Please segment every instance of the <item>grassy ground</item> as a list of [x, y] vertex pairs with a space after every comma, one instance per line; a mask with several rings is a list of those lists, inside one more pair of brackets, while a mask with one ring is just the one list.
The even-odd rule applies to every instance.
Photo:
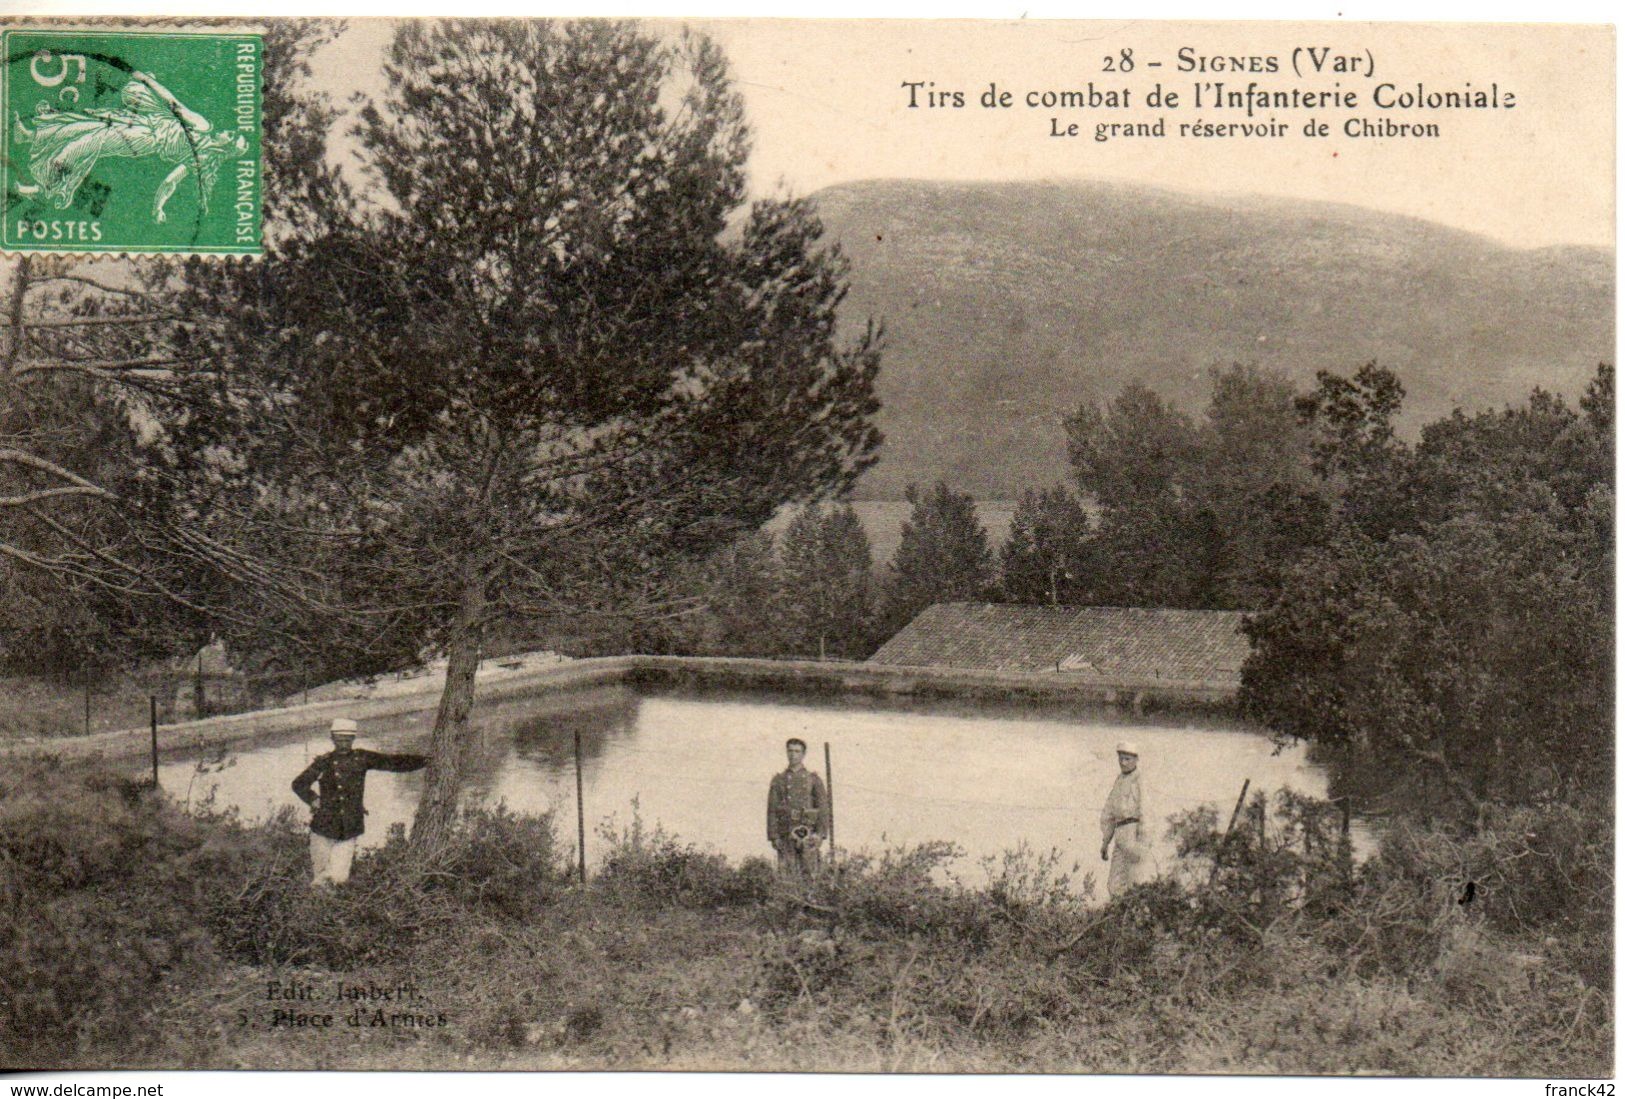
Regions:
[[[304, 838], [291, 818], [247, 830], [227, 819], [195, 820], [111, 775], [39, 765], [0, 781], [0, 1067], [669, 1069], [1368, 1073], [1590, 1077], [1612, 1075], [1611, 842], [1570, 809], [1518, 810], [1496, 832], [1468, 839], [1395, 827], [1384, 851], [1356, 873], [1333, 844], [1301, 856], [1309, 809], [1284, 806], [1274, 845], [1229, 847], [1224, 868], [1206, 885], [1215, 836], [1209, 820], [1186, 821], [1192, 884], [1157, 882], [1103, 908], [1086, 906], [1046, 861], [1018, 852], [977, 885], [941, 885], [942, 848], [928, 847], [851, 865], [807, 891], [788, 890], [759, 859], [736, 865], [636, 826], [615, 838], [614, 854], [586, 888], [573, 884], [545, 820], [482, 812], [467, 817], [455, 843], [426, 864], [399, 841], [360, 861], [349, 886], [315, 894], [305, 885]], [[414, 990], [360, 1002], [336, 997], [339, 985]], [[279, 1011], [335, 1016], [331, 1028], [301, 1026]], [[1479, 882], [1476, 901], [1458, 904], [1456, 874]], [[273, 997], [270, 984], [314, 989], [309, 1000]]]
[[[961, 956], [943, 945], [821, 936], [731, 915], [689, 911], [652, 913], [570, 902], [529, 928], [505, 934], [488, 932], [440, 965], [331, 970], [248, 969], [174, 999], [156, 1021], [165, 1039], [137, 1061], [156, 1067], [637, 1069], [965, 1072], [1260, 1072], [1608, 1076], [1607, 1061], [1573, 1047], [1550, 1051], [1528, 1037], [1516, 1009], [1478, 1009], [1400, 979], [1307, 978], [1298, 958], [1254, 989], [1205, 998], [1159, 992], [1091, 1012], [1085, 1004], [1044, 1004], [1047, 995], [1081, 999], [1089, 992], [1068, 982], [1065, 963], [1014, 975], [1009, 963], [972, 962], [964, 980], [945, 981], [946, 965]], [[267, 1028], [266, 979], [311, 979], [324, 989], [337, 979], [417, 982], [434, 1011], [445, 1011], [450, 1025], [437, 1031], [342, 1027], [314, 1034]], [[771, 982], [792, 960], [815, 949], [833, 950], [837, 963], [868, 968], [852, 989], [826, 1000], [813, 991], [773, 989]], [[232, 1022], [238, 1008], [257, 1018], [246, 1031]], [[969, 979], [988, 982], [974, 995], [965, 987]]]

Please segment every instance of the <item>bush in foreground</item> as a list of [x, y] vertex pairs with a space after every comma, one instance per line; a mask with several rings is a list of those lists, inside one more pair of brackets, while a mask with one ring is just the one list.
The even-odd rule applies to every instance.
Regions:
[[305, 832], [283, 816], [241, 838], [259, 853], [233, 890], [219, 893], [207, 909], [209, 923], [229, 956], [248, 964], [319, 965], [339, 969], [407, 960], [426, 945], [455, 939], [469, 920], [524, 920], [558, 898], [570, 883], [569, 867], [559, 853], [550, 816], [522, 816], [502, 807], [465, 809], [442, 847], [427, 858], [412, 849], [398, 825], [379, 849], [357, 855], [350, 880], [344, 888], [315, 890], [310, 887]]
[[94, 1047], [136, 1047], [146, 1038], [163, 979], [176, 974], [202, 975], [219, 964], [213, 941], [195, 915], [211, 880], [231, 860], [214, 827], [184, 816], [134, 782], [99, 770], [68, 769], [50, 759], [13, 762], [0, 777], [0, 1066], [46, 1067]]
[[291, 969], [368, 979], [401, 972], [441, 990], [456, 1028], [311, 1049], [312, 1064], [446, 1065], [436, 1058], [458, 1049], [490, 1058], [560, 1056], [576, 1067], [718, 1066], [1100, 1070], [1585, 1074], [1608, 1071], [1611, 1052], [1611, 840], [1606, 822], [1578, 807], [1551, 805], [1507, 812], [1477, 836], [1391, 823], [1379, 852], [1357, 868], [1325, 835], [1326, 806], [1277, 802], [1266, 819], [1224, 839], [1211, 813], [1181, 822], [1184, 871], [1096, 907], [1054, 854], [1014, 851], [970, 885], [947, 873], [953, 849], [943, 844], [842, 859], [832, 872], [806, 887], [779, 879], [764, 859], [735, 864], [640, 823], [618, 834], [589, 889], [575, 887], [548, 820], [495, 811], [466, 813], [436, 860], [417, 860], [399, 835], [357, 861], [351, 883], [335, 890], [310, 889], [304, 830], [288, 815], [245, 828], [228, 816], [190, 817], [139, 786], [103, 773], [30, 762], [0, 779], [0, 1066], [184, 1063], [190, 1067], [259, 1063], [292, 1049], [272, 1034], [242, 1054], [217, 1005]]

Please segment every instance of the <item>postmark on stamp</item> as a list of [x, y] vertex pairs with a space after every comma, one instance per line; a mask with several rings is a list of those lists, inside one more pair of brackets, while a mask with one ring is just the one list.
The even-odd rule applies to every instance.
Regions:
[[0, 251], [85, 253], [258, 254], [262, 240], [261, 85], [264, 43], [254, 34], [25, 29], [0, 32], [0, 188], [4, 204]]

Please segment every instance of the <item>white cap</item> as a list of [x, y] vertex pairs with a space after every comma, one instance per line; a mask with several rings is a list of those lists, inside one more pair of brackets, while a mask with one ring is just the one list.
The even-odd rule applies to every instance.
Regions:
[[1139, 755], [1138, 747], [1134, 741], [1125, 739], [1118, 742], [1116, 746], [1116, 751], [1121, 754]]
[[331, 734], [336, 736], [341, 735], [355, 736], [358, 728], [357, 724], [354, 720], [346, 718], [338, 718], [333, 720], [330, 730]]

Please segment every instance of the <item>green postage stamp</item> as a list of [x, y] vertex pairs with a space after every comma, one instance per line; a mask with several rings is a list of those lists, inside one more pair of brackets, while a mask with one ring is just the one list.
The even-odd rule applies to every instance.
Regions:
[[263, 43], [258, 35], [240, 33], [152, 32], [29, 29], [0, 32], [4, 70], [0, 77], [0, 178], [5, 204], [0, 251], [85, 253], [258, 254], [262, 243], [261, 98]]

